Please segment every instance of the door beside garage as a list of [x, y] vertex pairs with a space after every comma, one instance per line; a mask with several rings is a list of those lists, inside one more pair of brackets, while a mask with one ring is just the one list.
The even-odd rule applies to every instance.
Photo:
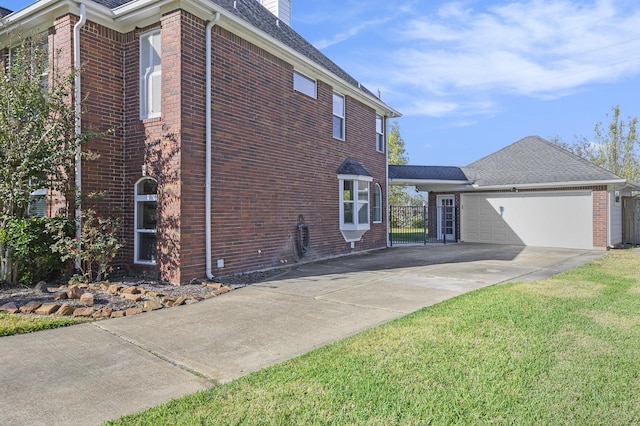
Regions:
[[474, 194], [461, 194], [461, 240], [467, 242], [525, 245], [545, 247], [554, 247], [588, 249], [593, 249], [593, 204], [591, 190], [586, 191]]

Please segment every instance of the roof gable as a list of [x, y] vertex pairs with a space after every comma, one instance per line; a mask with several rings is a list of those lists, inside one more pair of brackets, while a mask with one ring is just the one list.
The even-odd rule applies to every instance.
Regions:
[[562, 148], [537, 136], [529, 136], [466, 166], [461, 169], [474, 186], [480, 187], [495, 186], [510, 186], [540, 184], [555, 184], [589, 182], [620, 181], [624, 179]]
[[338, 169], [337, 172], [338, 175], [345, 175], [362, 176], [371, 177], [371, 175], [356, 159], [352, 158], [347, 158], [341, 165]]

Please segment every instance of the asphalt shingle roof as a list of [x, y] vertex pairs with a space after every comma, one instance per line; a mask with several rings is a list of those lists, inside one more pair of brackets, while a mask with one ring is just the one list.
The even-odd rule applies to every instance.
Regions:
[[[276, 25], [277, 17], [255, 0], [213, 0], [214, 3], [247, 22], [252, 26], [260, 30], [324, 68], [356, 88], [371, 96], [376, 96], [362, 85], [354, 78], [328, 58], [290, 27], [281, 21]], [[134, 0], [93, 0], [94, 2], [109, 8], [114, 9]]]
[[406, 165], [389, 165], [389, 179], [423, 180], [463, 181], [465, 182], [468, 180], [461, 168], [449, 166], [428, 166]]
[[341, 165], [338, 169], [337, 172], [338, 175], [348, 175], [367, 176], [371, 177], [371, 174], [355, 159], [351, 158], [347, 158]]
[[14, 11], [12, 11], [1, 6], [0, 7], [0, 17], [3, 17], [8, 15], [13, 12]]
[[622, 178], [560, 147], [537, 136], [529, 136], [466, 166], [461, 169], [471, 182], [479, 187], [488, 186], [559, 183], [574, 182], [585, 182], [618, 180]]

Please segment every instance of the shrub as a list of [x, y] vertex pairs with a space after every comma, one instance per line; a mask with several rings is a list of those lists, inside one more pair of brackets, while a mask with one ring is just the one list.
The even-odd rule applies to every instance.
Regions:
[[87, 209], [82, 212], [82, 231], [79, 245], [77, 237], [71, 237], [57, 229], [55, 243], [52, 247], [54, 251], [61, 254], [63, 260], [75, 260], [80, 274], [80, 280], [87, 282], [100, 281], [106, 278], [112, 269], [109, 264], [115, 257], [123, 244], [118, 235], [120, 228], [120, 220], [110, 217], [104, 218], [96, 215], [95, 209]]
[[69, 235], [73, 232], [73, 228], [67, 219], [60, 217], [30, 217], [28, 218], [14, 218], [7, 220], [6, 225], [0, 232], [0, 242], [10, 250], [12, 263], [17, 270], [17, 281], [24, 284], [32, 284], [42, 280], [50, 280], [59, 275], [64, 269], [64, 261], [59, 253], [55, 253], [52, 249], [54, 242], [53, 236], [46, 231], [52, 226]]

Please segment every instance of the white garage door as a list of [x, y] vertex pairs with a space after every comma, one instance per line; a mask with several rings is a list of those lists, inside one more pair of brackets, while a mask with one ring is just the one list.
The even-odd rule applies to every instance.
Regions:
[[526, 245], [545, 247], [555, 247], [593, 249], [593, 207], [591, 191], [552, 193], [548, 192], [534, 193], [470, 194], [462, 194], [461, 203], [461, 241], [473, 242]]

